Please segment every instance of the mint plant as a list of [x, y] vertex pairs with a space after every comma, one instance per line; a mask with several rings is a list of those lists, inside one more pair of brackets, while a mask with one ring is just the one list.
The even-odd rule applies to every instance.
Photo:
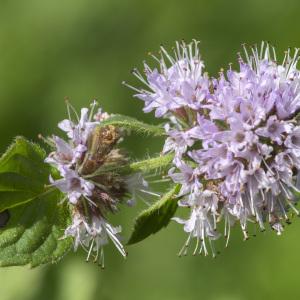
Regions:
[[[182, 225], [188, 237], [178, 255], [187, 255], [194, 241], [193, 254], [216, 255], [214, 241], [223, 236], [228, 246], [231, 229], [238, 223], [246, 240], [258, 229], [264, 231], [268, 225], [280, 236], [293, 215], [300, 215], [297, 206], [300, 190], [300, 128], [299, 124], [300, 102], [300, 73], [296, 66], [299, 59], [298, 50], [286, 52], [282, 62], [278, 62], [275, 49], [268, 44], [262, 43], [261, 47], [244, 47], [244, 55], [239, 54], [237, 71], [230, 65], [227, 71], [222, 70], [217, 78], [210, 77], [204, 70], [204, 63], [201, 59], [198, 42], [176, 44], [173, 55], [162, 46], [158, 57], [150, 53], [159, 67], [153, 68], [144, 62], [144, 75], [135, 69], [133, 73], [146, 88], [136, 88], [126, 83], [145, 104], [144, 113], [155, 111], [155, 116], [162, 119], [162, 125], [147, 124], [127, 116], [109, 114], [100, 109], [95, 101], [87, 108], [82, 108], [80, 113], [67, 101], [68, 118], [57, 124], [63, 133], [59, 136], [41, 137], [44, 143], [43, 147], [18, 136], [0, 159], [0, 266], [29, 265], [33, 267], [48, 263], [56, 263], [71, 250], [82, 248], [86, 251], [86, 260], [97, 262], [103, 269], [105, 265], [104, 247], [111, 242], [123, 257], [127, 257], [127, 246], [140, 242], [168, 225], [171, 219]], [[140, 161], [134, 160], [122, 146], [122, 141], [130, 134], [166, 138], [161, 153]], [[156, 197], [154, 202], [137, 215], [130, 238], [124, 239], [121, 226], [111, 223], [110, 215], [122, 213], [122, 205], [132, 206], [147, 197]], [[168, 185], [161, 195], [151, 186], [151, 175], [159, 182], [168, 181]], [[188, 219], [175, 217], [178, 206], [190, 210]]]

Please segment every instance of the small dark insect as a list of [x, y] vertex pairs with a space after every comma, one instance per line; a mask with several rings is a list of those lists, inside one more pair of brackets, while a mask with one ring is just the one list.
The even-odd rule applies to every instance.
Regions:
[[0, 213], [0, 228], [5, 227], [8, 222], [10, 218], [10, 214], [8, 210], [4, 210], [4, 211]]

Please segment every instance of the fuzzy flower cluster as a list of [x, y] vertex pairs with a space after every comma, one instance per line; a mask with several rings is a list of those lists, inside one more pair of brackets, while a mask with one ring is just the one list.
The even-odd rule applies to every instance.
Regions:
[[204, 64], [199, 54], [198, 41], [190, 44], [177, 43], [172, 56], [162, 46], [159, 57], [154, 57], [160, 67], [152, 69], [145, 62], [144, 67], [145, 76], [135, 69], [133, 73], [146, 85], [146, 89], [133, 89], [137, 92], [135, 96], [145, 102], [144, 112], [155, 111], [156, 117], [168, 118], [165, 127], [168, 137], [164, 146], [163, 153], [174, 152], [173, 166], [169, 171], [169, 176], [177, 183], [181, 184], [180, 205], [189, 207], [191, 211], [188, 220], [173, 218], [184, 225], [184, 229], [188, 234], [188, 238], [179, 255], [186, 254], [192, 238], [196, 239], [195, 253], [208, 253], [208, 244], [215, 255], [212, 242], [221, 236], [218, 224], [221, 219], [225, 220], [225, 236], [228, 242], [231, 226], [239, 221], [245, 240], [249, 235], [249, 223], [255, 223], [264, 231], [266, 222], [279, 234], [283, 232], [284, 223], [289, 223], [288, 213], [292, 212], [298, 215], [298, 211], [295, 207], [300, 183], [300, 126], [297, 118], [300, 111], [300, 73], [296, 67], [299, 58], [298, 50], [286, 52], [282, 62], [278, 63], [274, 48], [267, 44], [262, 43], [261, 47], [244, 47], [244, 56], [238, 55], [239, 68], [235, 70], [230, 64], [228, 71], [221, 71], [218, 78], [210, 78], [204, 71]]
[[[100, 126], [102, 121], [108, 119], [109, 115], [100, 109], [95, 113], [97, 102], [91, 103], [91, 109], [82, 108], [80, 117], [71, 104], [67, 103], [69, 118], [59, 123], [58, 127], [66, 133], [68, 140], [66, 141], [57, 136], [50, 137], [47, 141], [55, 150], [44, 160], [57, 169], [60, 175], [58, 179], [50, 178], [51, 185], [57, 188], [65, 194], [65, 198], [72, 208], [73, 215], [72, 224], [65, 231], [64, 237], [72, 237], [74, 241], [74, 250], [80, 245], [88, 252], [87, 261], [92, 256], [104, 268], [104, 256], [103, 247], [110, 239], [122, 255], [126, 258], [126, 252], [117, 235], [121, 232], [121, 226], [114, 227], [107, 221], [106, 216], [108, 212], [116, 212], [118, 203], [125, 197], [135, 196], [139, 187], [143, 187], [147, 184], [139, 174], [123, 177], [113, 172], [106, 171], [108, 167], [121, 166], [128, 161], [120, 149], [115, 148], [122, 136], [121, 130], [113, 126]], [[75, 116], [76, 121], [73, 121], [71, 115]], [[132, 203], [135, 199], [130, 199]]]

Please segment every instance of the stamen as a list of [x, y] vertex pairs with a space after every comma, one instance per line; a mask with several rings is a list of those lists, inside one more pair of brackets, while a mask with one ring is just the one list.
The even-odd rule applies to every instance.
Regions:
[[67, 98], [65, 101], [67, 108], [69, 119], [71, 122], [72, 120], [72, 119], [71, 115], [70, 110], [72, 110], [75, 116], [78, 123], [80, 122], [80, 118], [76, 110], [68, 100]]
[[89, 122], [91, 122], [93, 117], [95, 108], [98, 106], [98, 103], [95, 99], [91, 105], [90, 104], [91, 108], [89, 116]]
[[96, 240], [92, 239], [92, 242], [90, 246], [88, 254], [86, 260], [88, 263], [92, 250], [93, 250], [94, 242]]
[[100, 254], [100, 259], [99, 263], [101, 268], [104, 269], [105, 268], [104, 259], [104, 252], [103, 247], [101, 247]]
[[179, 257], [183, 256], [181, 255], [186, 255], [186, 251], [189, 246], [192, 233], [191, 232], [188, 236], [188, 237], [186, 241], [181, 249], [178, 254]]
[[51, 148], [55, 148], [56, 146], [55, 142], [50, 138], [45, 138], [42, 134], [38, 134], [38, 138], [42, 140], [45, 144], [48, 144]]

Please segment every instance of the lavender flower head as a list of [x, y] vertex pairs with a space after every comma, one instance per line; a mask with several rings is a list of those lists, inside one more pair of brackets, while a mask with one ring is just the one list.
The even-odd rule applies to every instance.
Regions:
[[[127, 198], [132, 204], [138, 196], [139, 189], [144, 189], [147, 183], [142, 178], [140, 173], [124, 176], [109, 170], [115, 166], [119, 167], [129, 162], [122, 151], [117, 147], [123, 136], [122, 130], [113, 126], [100, 126], [103, 121], [111, 117], [100, 109], [96, 113], [97, 102], [91, 103], [91, 109], [82, 108], [80, 117], [71, 105], [67, 103], [69, 118], [59, 123], [58, 127], [68, 135], [68, 142], [55, 135], [46, 141], [54, 148], [45, 161], [55, 167], [60, 174], [55, 179], [50, 177], [50, 184], [59, 189], [65, 196], [63, 200], [67, 200], [71, 208], [72, 214], [72, 223], [65, 231], [63, 238], [70, 237], [74, 238], [74, 249], [76, 250], [80, 244], [87, 252], [87, 260], [94, 256], [94, 261], [98, 261], [101, 267], [104, 267], [104, 256], [103, 247], [111, 240], [123, 257], [127, 255], [118, 235], [122, 231], [120, 226], [114, 227], [106, 220], [109, 212], [114, 213], [118, 211], [118, 204]], [[136, 181], [137, 176], [142, 180]]]
[[284, 223], [289, 223], [289, 212], [299, 215], [298, 211], [295, 207], [299, 191], [300, 175], [300, 126], [297, 121], [300, 110], [300, 74], [296, 66], [299, 58], [297, 48], [293, 53], [288, 49], [282, 62], [277, 62], [275, 49], [268, 44], [262, 43], [260, 48], [254, 47], [248, 48], [244, 46], [244, 55], [238, 57], [239, 69], [235, 70], [230, 66], [227, 72], [222, 71], [218, 78], [209, 78], [204, 71], [204, 65], [199, 54], [198, 41], [189, 44], [177, 43], [172, 57], [162, 46], [159, 57], [154, 57], [160, 67], [152, 69], [144, 63], [145, 78], [137, 71], [133, 72], [146, 86], [147, 90], [132, 88], [137, 92], [135, 96], [145, 102], [144, 112], [155, 110], [155, 116], [168, 119], [165, 128], [168, 136], [163, 151], [174, 153], [173, 167], [168, 173], [175, 183], [181, 183], [181, 193], [182, 199], [179, 204], [191, 208], [189, 220], [174, 218], [177, 222], [184, 224], [184, 229], [188, 234], [188, 238], [180, 254], [186, 254], [192, 238], [196, 239], [195, 253], [208, 253], [207, 246], [215, 253], [212, 241], [221, 236], [218, 227], [220, 220], [225, 219], [225, 235], [228, 244], [231, 226], [239, 221], [245, 240], [249, 237], [249, 223], [257, 223], [260, 229], [264, 231], [266, 222], [280, 235], [283, 231]]

